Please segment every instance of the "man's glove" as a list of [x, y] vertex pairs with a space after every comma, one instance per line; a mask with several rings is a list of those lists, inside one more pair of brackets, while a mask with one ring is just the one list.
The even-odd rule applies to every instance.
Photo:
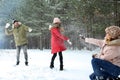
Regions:
[[69, 40], [66, 41], [71, 45], [72, 45], [72, 42]]
[[9, 28], [10, 24], [8, 23], [6, 23], [5, 28]]
[[32, 32], [32, 30], [33, 29], [29, 28], [29, 32]]

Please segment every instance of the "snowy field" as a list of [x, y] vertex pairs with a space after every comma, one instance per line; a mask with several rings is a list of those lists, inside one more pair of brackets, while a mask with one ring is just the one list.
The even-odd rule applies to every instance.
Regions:
[[2, 50], [4, 49], [0, 50], [0, 80], [90, 80], [89, 77], [89, 76], [92, 72], [91, 59], [91, 55], [96, 52], [95, 51], [79, 50], [67, 50], [63, 52], [64, 66], [64, 71], [59, 71], [59, 57], [57, 56], [55, 60], [55, 67], [54, 69], [50, 69], [49, 66], [52, 55], [51, 56], [50, 50], [43, 50], [43, 51], [35, 49], [33, 50], [28, 50], [29, 60], [29, 66], [25, 66], [24, 61], [24, 56], [22, 50], [21, 52], [21, 56], [20, 61], [21, 61], [19, 66], [15, 66], [16, 62], [16, 50]]

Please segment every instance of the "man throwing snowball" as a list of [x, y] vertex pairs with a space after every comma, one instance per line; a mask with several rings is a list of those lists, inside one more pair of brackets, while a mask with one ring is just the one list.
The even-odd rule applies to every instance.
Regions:
[[20, 53], [21, 47], [23, 49], [25, 60], [25, 65], [28, 66], [28, 60], [27, 47], [28, 42], [27, 37], [27, 32], [31, 32], [33, 30], [27, 26], [26, 26], [22, 24], [20, 24], [22, 23], [16, 20], [15, 20], [12, 22], [13, 26], [12, 24], [12, 29], [10, 29], [12, 30], [8, 29], [10, 25], [9, 23], [6, 23], [5, 28], [5, 33], [8, 35], [13, 35], [14, 37], [15, 42], [16, 46], [17, 53], [16, 57], [17, 61], [16, 60], [16, 65], [19, 65], [20, 61]]

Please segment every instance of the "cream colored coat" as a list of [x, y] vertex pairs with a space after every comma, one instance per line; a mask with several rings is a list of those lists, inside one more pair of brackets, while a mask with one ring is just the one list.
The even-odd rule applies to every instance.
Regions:
[[[85, 38], [85, 42], [87, 42], [98, 46], [101, 47], [101, 51], [100, 51], [100, 54], [98, 54], [95, 56], [96, 58], [100, 58], [101, 59], [109, 61], [115, 65], [116, 65], [120, 67], [120, 46], [119, 46], [120, 44], [118, 45], [118, 43], [120, 43], [120, 39], [112, 41], [111, 43], [109, 43], [110, 45], [106, 45], [105, 41], [104, 40], [94, 39], [94, 38]], [[114, 44], [112, 45], [112, 44]], [[116, 45], [117, 44], [117, 45]]]

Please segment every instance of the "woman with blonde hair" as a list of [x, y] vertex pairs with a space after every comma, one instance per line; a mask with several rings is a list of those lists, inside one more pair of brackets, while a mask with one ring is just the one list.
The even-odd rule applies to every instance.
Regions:
[[90, 76], [90, 79], [93, 80], [119, 80], [118, 76], [120, 75], [120, 38], [119, 40], [120, 32], [120, 28], [117, 26], [109, 26], [111, 27], [107, 27], [105, 30], [106, 34], [104, 40], [102, 40], [91, 38], [83, 38], [86, 40], [84, 41], [98, 46], [102, 48], [101, 49], [99, 53], [100, 54], [95, 54], [92, 56], [93, 58], [91, 62], [93, 68], [93, 72]]

